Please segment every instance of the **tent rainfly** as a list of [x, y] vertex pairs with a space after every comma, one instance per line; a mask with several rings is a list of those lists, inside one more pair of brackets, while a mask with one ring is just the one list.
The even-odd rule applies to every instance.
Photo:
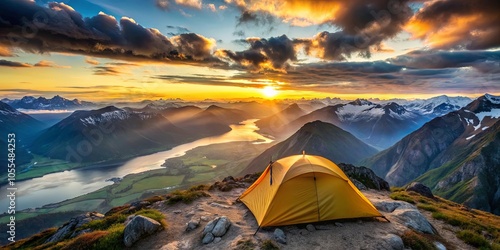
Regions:
[[334, 163], [323, 157], [303, 154], [286, 157], [270, 163], [261, 175], [239, 198], [251, 211], [255, 217], [260, 227], [271, 226], [278, 226], [350, 218], [373, 217], [384, 217], [355, 186], [341, 169]]

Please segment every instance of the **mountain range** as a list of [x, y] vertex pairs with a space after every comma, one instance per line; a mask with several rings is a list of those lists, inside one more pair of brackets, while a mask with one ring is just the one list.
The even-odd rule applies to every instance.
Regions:
[[1, 100], [16, 109], [37, 110], [70, 110], [83, 109], [97, 106], [94, 103], [85, 101], [80, 101], [77, 99], [70, 100], [62, 97], [57, 95], [50, 99], [42, 97], [24, 96], [24, 98], [12, 100], [5, 98]]
[[332, 124], [319, 121], [314, 121], [304, 125], [295, 133], [287, 139], [271, 147], [255, 158], [245, 169], [242, 174], [254, 173], [263, 171], [270, 161], [274, 161], [287, 156], [299, 154], [304, 151], [308, 154], [313, 155], [320, 155], [337, 163], [357, 163], [361, 160], [377, 153], [376, 149], [364, 143], [348, 132], [343, 130]]
[[[146, 107], [146, 111], [127, 108], [122, 109], [112, 106], [88, 111], [76, 111], [68, 117], [42, 132], [40, 136], [32, 143], [31, 148], [33, 152], [44, 156], [76, 162], [99, 162], [130, 158], [137, 155], [155, 152], [166, 149], [204, 137], [221, 134], [231, 130], [229, 125], [243, 121], [246, 117], [242, 111], [226, 109], [215, 106], [211, 106], [204, 110], [194, 106], [176, 107], [171, 107], [164, 109], [153, 109], [157, 112], [148, 112], [150, 107]], [[173, 122], [168, 118], [173, 117]]]
[[402, 186], [414, 180], [420, 181], [427, 185], [440, 196], [483, 210], [500, 214], [500, 97], [487, 94], [478, 98], [461, 109], [433, 119], [391, 147], [364, 161], [363, 164], [373, 169], [376, 174], [385, 178], [391, 185]]

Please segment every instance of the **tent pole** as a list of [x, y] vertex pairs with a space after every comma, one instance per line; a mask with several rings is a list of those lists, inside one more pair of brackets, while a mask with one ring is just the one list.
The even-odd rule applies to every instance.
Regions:
[[387, 222], [391, 223], [390, 220], [389, 220], [384, 216], [381, 217], [387, 221]]
[[253, 235], [254, 237], [256, 235], [260, 228], [260, 224], [257, 229]]

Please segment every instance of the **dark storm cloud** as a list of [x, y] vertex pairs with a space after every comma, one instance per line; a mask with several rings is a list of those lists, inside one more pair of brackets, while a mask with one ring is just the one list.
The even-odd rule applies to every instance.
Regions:
[[47, 7], [39, 6], [28, 0], [2, 0], [0, 4], [0, 15], [4, 21], [0, 23], [0, 46], [17, 47], [31, 53], [64, 52], [95, 56], [131, 60], [202, 64], [219, 62], [212, 55], [212, 50], [215, 45], [215, 41], [196, 34], [181, 35], [168, 38], [155, 29], [146, 28], [138, 24], [132, 19], [124, 17], [118, 22], [114, 17], [101, 13], [94, 17], [84, 18], [77, 12], [69, 6], [63, 3], [49, 3]]
[[279, 37], [272, 37], [268, 39], [258, 38], [248, 38], [239, 42], [248, 43], [249, 47], [247, 50], [235, 52], [227, 50], [219, 50], [216, 54], [220, 57], [225, 59], [242, 67], [250, 69], [254, 71], [265, 70], [281, 70], [287, 67], [289, 61], [297, 61], [297, 57], [293, 41], [289, 39], [285, 34]]
[[190, 33], [192, 32], [188, 29], [184, 27], [180, 26], [175, 26], [167, 25], [166, 27], [171, 30], [173, 30], [176, 32], [171, 32], [167, 33], [168, 35], [173, 36], [174, 36], [185, 33]]
[[17, 62], [11, 61], [0, 59], [0, 66], [7, 67], [32, 67], [32, 65], [24, 63]]
[[444, 49], [447, 48], [465, 48], [471, 50], [478, 50], [496, 48], [500, 47], [500, 1], [492, 0], [478, 0], [474, 1], [466, 0], [441, 0], [430, 2], [423, 7], [411, 20], [408, 26], [411, 32], [418, 38], [424, 39], [430, 43], [432, 47]]
[[483, 73], [492, 73], [500, 71], [498, 67], [500, 63], [500, 51], [429, 51], [415, 51], [387, 60], [395, 65], [398, 65], [410, 68], [423, 69], [461, 68], [464, 67], [472, 67]]
[[253, 13], [249, 11], [243, 11], [240, 16], [236, 17], [237, 19], [237, 26], [239, 26], [245, 24], [252, 24], [256, 26], [263, 26], [267, 25], [271, 26], [268, 28], [272, 29], [271, 25], [275, 23], [275, 19], [271, 14], [263, 12], [257, 13]]

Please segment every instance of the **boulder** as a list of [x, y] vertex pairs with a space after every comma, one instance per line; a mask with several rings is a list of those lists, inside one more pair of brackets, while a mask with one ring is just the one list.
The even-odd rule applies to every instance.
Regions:
[[400, 219], [404, 225], [415, 230], [423, 233], [434, 234], [435, 234], [435, 230], [431, 224], [429, 222], [418, 210], [419, 209], [396, 209], [393, 213], [393, 215]]
[[409, 202], [390, 200], [382, 200], [378, 201], [372, 201], [372, 203], [377, 209], [378, 210], [384, 212], [391, 213], [398, 208], [405, 209], [416, 209], [416, 207], [408, 203]]
[[383, 239], [387, 244], [388, 249], [397, 250], [403, 250], [404, 248], [404, 244], [402, 239], [398, 236], [394, 234], [389, 234], [385, 236], [384, 235]]
[[208, 233], [206, 234], [205, 234], [202, 240], [203, 245], [204, 244], [208, 244], [211, 243], [214, 239], [215, 238], [213, 234], [212, 233]]
[[153, 234], [161, 229], [162, 227], [160, 223], [152, 219], [145, 217], [141, 215], [137, 215], [132, 218], [128, 224], [126, 224], [124, 231], [124, 242], [125, 246], [129, 247], [131, 246], [140, 239], [146, 236]]
[[284, 244], [288, 243], [286, 241], [286, 236], [283, 230], [282, 230], [278, 228], [276, 229], [275, 230], [273, 235], [275, 240], [280, 243]]
[[390, 189], [389, 183], [383, 179], [377, 176], [371, 169], [364, 167], [357, 167], [353, 165], [340, 163], [338, 166], [351, 180], [356, 186], [356, 182], [353, 180], [356, 180], [361, 183], [368, 188], [380, 190], [385, 190], [389, 191]]
[[230, 226], [231, 226], [231, 221], [225, 216], [221, 216], [223, 217], [220, 217], [213, 229], [212, 232], [212, 234], [216, 237], [220, 237], [224, 235], [226, 235], [225, 234]]
[[99, 220], [105, 217], [104, 215], [96, 212], [90, 212], [78, 216], [73, 218], [68, 222], [62, 226], [49, 238], [44, 242], [47, 243], [57, 242], [66, 238], [70, 238], [75, 237], [81, 234], [86, 232], [90, 232], [90, 230], [77, 230], [83, 225], [94, 220]]
[[430, 198], [434, 198], [434, 197], [430, 188], [419, 182], [412, 182], [411, 184], [407, 186], [406, 191], [412, 191], [420, 194], [426, 197]]
[[216, 238], [222, 237], [222, 236], [226, 234], [228, 230], [232, 223], [231, 222], [228, 217], [224, 216], [220, 216], [222, 217], [218, 217], [211, 221], [207, 223], [202, 233], [202, 243], [205, 244], [211, 243]]
[[315, 225], [309, 224], [306, 226], [307, 231], [312, 232], [316, 231], [316, 228], [313, 226]]
[[192, 218], [188, 223], [185, 231], [189, 232], [190, 231], [194, 230], [195, 229], [199, 226], [200, 220], [200, 218], [194, 219], [196, 218]]

